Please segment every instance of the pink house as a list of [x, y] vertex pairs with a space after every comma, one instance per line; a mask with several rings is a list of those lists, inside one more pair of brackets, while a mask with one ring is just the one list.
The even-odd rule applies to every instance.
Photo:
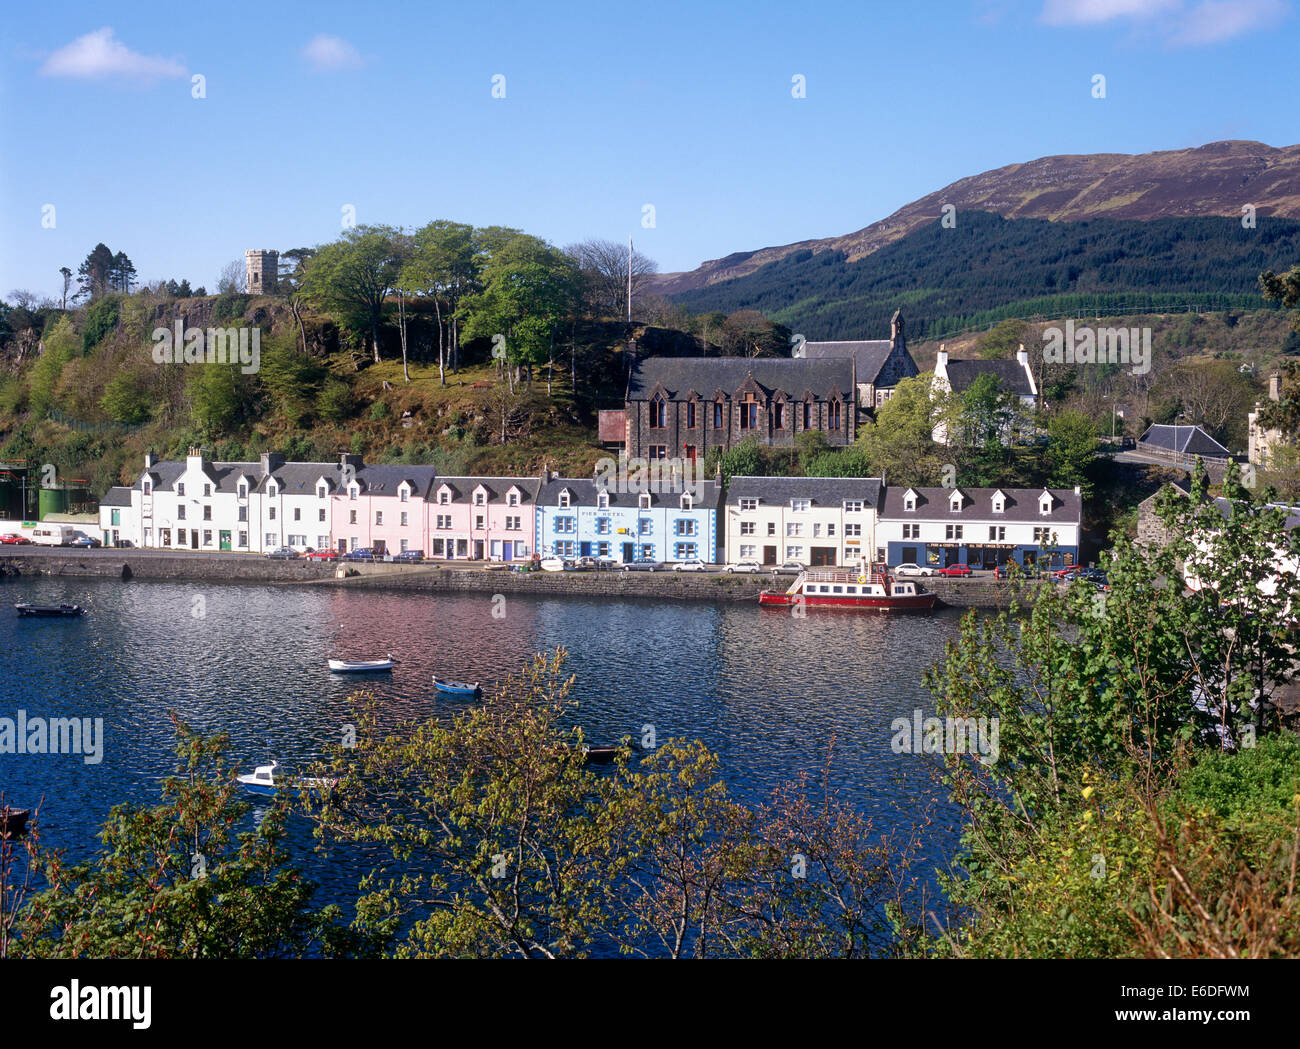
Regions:
[[394, 554], [408, 550], [422, 550], [427, 557], [432, 491], [437, 476], [435, 468], [427, 466], [383, 465], [362, 465], [359, 456], [344, 456], [343, 484], [334, 496], [332, 539], [340, 553], [363, 548]]
[[534, 510], [539, 478], [497, 477], [440, 477], [432, 484], [429, 537], [426, 553], [429, 557], [503, 561], [516, 561], [530, 558], [534, 550]]

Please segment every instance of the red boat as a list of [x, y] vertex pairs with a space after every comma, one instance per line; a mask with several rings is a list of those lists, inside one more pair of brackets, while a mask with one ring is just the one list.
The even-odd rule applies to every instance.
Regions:
[[879, 612], [930, 612], [938, 599], [935, 594], [922, 590], [912, 579], [900, 580], [892, 577], [885, 566], [872, 566], [867, 570], [847, 569], [810, 569], [800, 574], [785, 592], [762, 591], [759, 596], [760, 605], [782, 607], [799, 606]]

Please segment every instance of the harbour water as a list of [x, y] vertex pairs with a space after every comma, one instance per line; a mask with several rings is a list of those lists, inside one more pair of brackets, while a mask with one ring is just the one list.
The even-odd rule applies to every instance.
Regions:
[[[698, 737], [719, 754], [726, 780], [737, 795], [751, 803], [802, 772], [829, 784], [885, 831], [906, 826], [930, 802], [937, 817], [928, 830], [922, 865], [931, 870], [952, 853], [955, 821], [934, 783], [935, 759], [891, 750], [891, 721], [934, 706], [920, 679], [957, 631], [957, 613], [895, 618], [841, 613], [811, 613], [803, 618], [755, 606], [511, 597], [503, 603], [486, 594], [431, 595], [288, 585], [218, 585], [43, 578], [0, 583], [0, 716], [103, 718], [104, 751], [98, 763], [72, 754], [0, 754], [0, 788], [14, 805], [41, 805], [42, 840], [78, 861], [95, 853], [99, 826], [115, 803], [155, 804], [161, 779], [173, 770], [171, 710], [199, 731], [229, 733], [232, 761], [244, 772], [273, 757], [291, 768], [320, 757], [350, 719], [348, 695], [362, 685], [373, 690], [392, 719], [453, 715], [466, 702], [434, 693], [431, 674], [492, 685], [539, 651], [565, 646], [579, 704], [576, 716], [590, 742], [613, 742], [653, 725], [656, 738]], [[321, 902], [351, 903], [373, 857], [335, 852], [327, 862], [312, 854], [310, 827], [296, 818], [289, 839], [298, 861], [321, 886]], [[401, 661], [390, 675], [330, 675], [326, 656], [368, 657], [391, 652]], [[80, 619], [21, 620], [9, 607], [19, 600], [80, 603], [90, 610]]]

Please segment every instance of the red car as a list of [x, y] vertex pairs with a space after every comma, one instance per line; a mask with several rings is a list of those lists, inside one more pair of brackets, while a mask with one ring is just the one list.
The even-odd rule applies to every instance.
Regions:
[[10, 534], [0, 535], [0, 544], [15, 545], [31, 545], [33, 541], [26, 537], [18, 534]]
[[953, 577], [961, 577], [971, 575], [973, 571], [968, 564], [962, 563], [947, 566], [936, 570], [936, 574], [940, 576]]
[[309, 552], [304, 555], [306, 559], [315, 560], [329, 561], [338, 559], [339, 555], [336, 550], [326, 549], [322, 549]]

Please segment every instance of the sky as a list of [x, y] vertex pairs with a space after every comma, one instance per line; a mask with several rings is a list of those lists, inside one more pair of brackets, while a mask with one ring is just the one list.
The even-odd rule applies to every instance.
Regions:
[[[1300, 84], [1300, 0], [939, 0], [919, 5], [887, 2], [589, 3], [263, 3], [106, 5], [67, 0], [11, 7], [0, 30], [0, 296], [20, 288], [55, 297], [62, 265], [75, 269], [99, 241], [130, 256], [142, 281], [182, 278], [214, 290], [220, 270], [252, 247], [284, 250], [335, 240], [348, 219], [414, 228], [434, 218], [517, 227], [560, 246], [591, 237], [633, 242], [667, 273], [735, 252], [854, 231], [961, 177], [1046, 155], [1179, 149], [1225, 139], [1254, 139], [1277, 147], [1300, 142], [1295, 102]], [[1096, 74], [1105, 76], [1105, 98], [1093, 97]]]

